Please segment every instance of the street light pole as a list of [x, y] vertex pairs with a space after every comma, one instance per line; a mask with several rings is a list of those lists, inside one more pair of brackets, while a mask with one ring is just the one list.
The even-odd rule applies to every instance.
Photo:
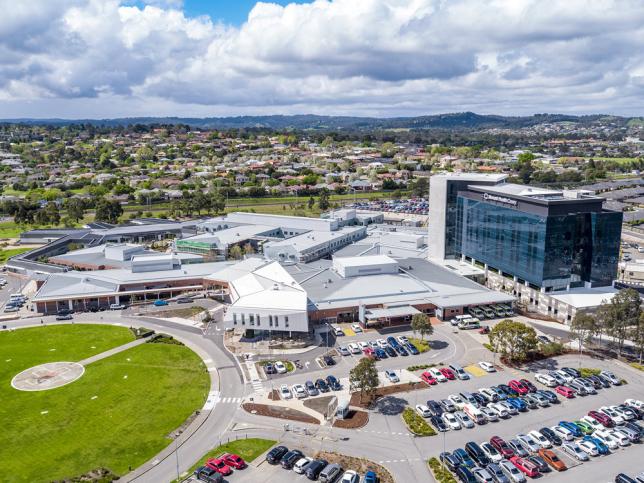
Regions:
[[176, 439], [175, 437], [175, 449], [176, 463], [177, 481], [180, 481], [179, 465], [178, 448], [178, 435]]

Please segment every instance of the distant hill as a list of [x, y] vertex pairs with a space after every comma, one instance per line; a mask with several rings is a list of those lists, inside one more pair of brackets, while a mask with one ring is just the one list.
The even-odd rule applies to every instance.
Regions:
[[481, 115], [471, 112], [464, 112], [411, 117], [378, 118], [370, 117], [304, 115], [283, 115], [191, 118], [169, 117], [144, 117], [109, 119], [78, 119], [74, 120], [60, 119], [10, 119], [0, 120], [0, 123], [17, 123], [33, 125], [52, 125], [91, 124], [99, 126], [123, 126], [137, 124], [183, 124], [198, 128], [222, 129], [239, 128], [296, 129], [356, 129], [360, 130], [383, 129], [469, 129], [496, 128], [520, 128], [555, 122], [570, 122], [584, 124], [610, 120], [612, 124], [620, 126], [637, 123], [636, 118], [599, 115], [580, 116], [557, 114], [540, 114], [512, 117], [496, 115]]

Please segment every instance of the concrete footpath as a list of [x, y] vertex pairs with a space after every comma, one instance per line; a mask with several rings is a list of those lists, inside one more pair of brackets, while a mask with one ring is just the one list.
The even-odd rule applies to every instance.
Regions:
[[78, 363], [84, 366], [119, 353], [137, 346], [145, 343], [149, 340], [146, 338], [142, 338], [122, 345], [101, 353], [95, 355], [80, 361]]

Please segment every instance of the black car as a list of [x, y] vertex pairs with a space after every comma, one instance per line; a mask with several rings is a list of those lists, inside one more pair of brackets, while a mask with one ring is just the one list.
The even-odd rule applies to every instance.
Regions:
[[508, 396], [511, 397], [516, 397], [519, 395], [518, 392], [513, 389], [507, 385], [505, 384], [500, 384], [496, 387], [499, 389]]
[[644, 436], [644, 428], [638, 424], [632, 421], [628, 421], [624, 423], [624, 427], [636, 432], [640, 434], [640, 437]]
[[74, 313], [75, 312], [71, 309], [62, 309], [57, 311], [57, 315], [61, 316], [62, 315], [69, 315]]
[[279, 463], [284, 455], [289, 451], [287, 447], [283, 446], [277, 446], [270, 450], [266, 456], [266, 461], [270, 464], [275, 465]]
[[444, 452], [439, 455], [439, 459], [451, 472], [455, 472], [455, 471], [460, 465], [459, 459], [455, 457], [449, 452]]
[[384, 349], [388, 357], [397, 357], [397, 353], [396, 352], [391, 346], [387, 345]]
[[560, 402], [558, 397], [553, 391], [549, 390], [542, 390], [541, 393], [543, 396], [547, 398], [551, 405], [552, 404], [556, 404]]
[[577, 378], [581, 377], [581, 373], [577, 370], [573, 368], [569, 367], [562, 367], [561, 370], [562, 370], [568, 374], [575, 378]]
[[534, 465], [538, 467], [538, 471], [541, 473], [546, 473], [550, 471], [550, 467], [549, 466], [541, 457], [534, 455], [530, 456], [529, 455], [526, 459], [533, 463]]
[[491, 463], [490, 461], [483, 451], [477, 443], [471, 441], [466, 444], [464, 448], [471, 457], [479, 466], [484, 467]]
[[560, 437], [551, 429], [547, 427], [542, 427], [539, 431], [544, 437], [554, 445], [558, 446], [562, 444], [562, 441]]
[[431, 416], [429, 419], [431, 424], [440, 432], [444, 432], [448, 430], [448, 429], [441, 417], [435, 416]]
[[441, 416], [443, 412], [443, 408], [442, 407], [439, 403], [434, 400], [428, 400], [427, 402], [427, 406], [432, 414], [435, 416]]
[[74, 317], [70, 314], [66, 314], [64, 315], [58, 315], [54, 318], [58, 321], [65, 320], [72, 320], [73, 318]]
[[605, 387], [599, 377], [594, 375], [592, 375], [586, 378], [588, 381], [592, 383], [596, 390], [597, 389], [601, 389]]
[[472, 396], [475, 400], [479, 407], [484, 407], [487, 405], [487, 401], [485, 397], [482, 394], [478, 393], [472, 393]]
[[408, 352], [403, 346], [399, 345], [395, 347], [396, 352], [402, 356], [408, 356], [409, 354]]
[[593, 376], [598, 379], [601, 383], [604, 388], [610, 388], [612, 384], [611, 383], [607, 378], [600, 374], [600, 375]]
[[615, 478], [615, 483], [639, 483], [634, 479], [623, 473], [619, 473]]
[[460, 466], [456, 468], [455, 474], [461, 483], [477, 483], [477, 481], [471, 470], [464, 466]]
[[341, 386], [338, 380], [335, 376], [331, 375], [330, 375], [326, 377], [326, 382], [330, 388], [334, 391], [337, 391], [341, 389]]
[[219, 483], [223, 482], [223, 476], [215, 470], [206, 466], [201, 466], [194, 471], [194, 475], [201, 481], [208, 483]]
[[329, 355], [325, 355], [324, 357], [323, 355], [323, 360], [326, 365], [329, 366], [335, 365], [335, 360]]
[[323, 459], [315, 460], [308, 463], [304, 468], [304, 473], [309, 480], [313, 480], [317, 479], [321, 471], [328, 465], [327, 461]]
[[264, 367], [264, 372], [267, 374], [276, 374], [276, 372], [277, 372], [273, 363], [267, 363]]
[[330, 391], [329, 387], [325, 381], [325, 380], [320, 378], [315, 381], [315, 386], [320, 392], [325, 393]]
[[287, 469], [292, 469], [295, 463], [300, 459], [304, 457], [303, 453], [298, 450], [291, 450], [282, 457], [280, 461], [282, 468]]

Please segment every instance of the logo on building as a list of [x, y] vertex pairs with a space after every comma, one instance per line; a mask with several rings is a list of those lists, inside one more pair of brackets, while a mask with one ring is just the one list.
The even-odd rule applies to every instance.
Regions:
[[487, 193], [483, 193], [483, 199], [485, 200], [494, 201], [506, 204], [513, 206], [517, 206], [517, 200], [512, 199], [507, 197], [499, 196]]

